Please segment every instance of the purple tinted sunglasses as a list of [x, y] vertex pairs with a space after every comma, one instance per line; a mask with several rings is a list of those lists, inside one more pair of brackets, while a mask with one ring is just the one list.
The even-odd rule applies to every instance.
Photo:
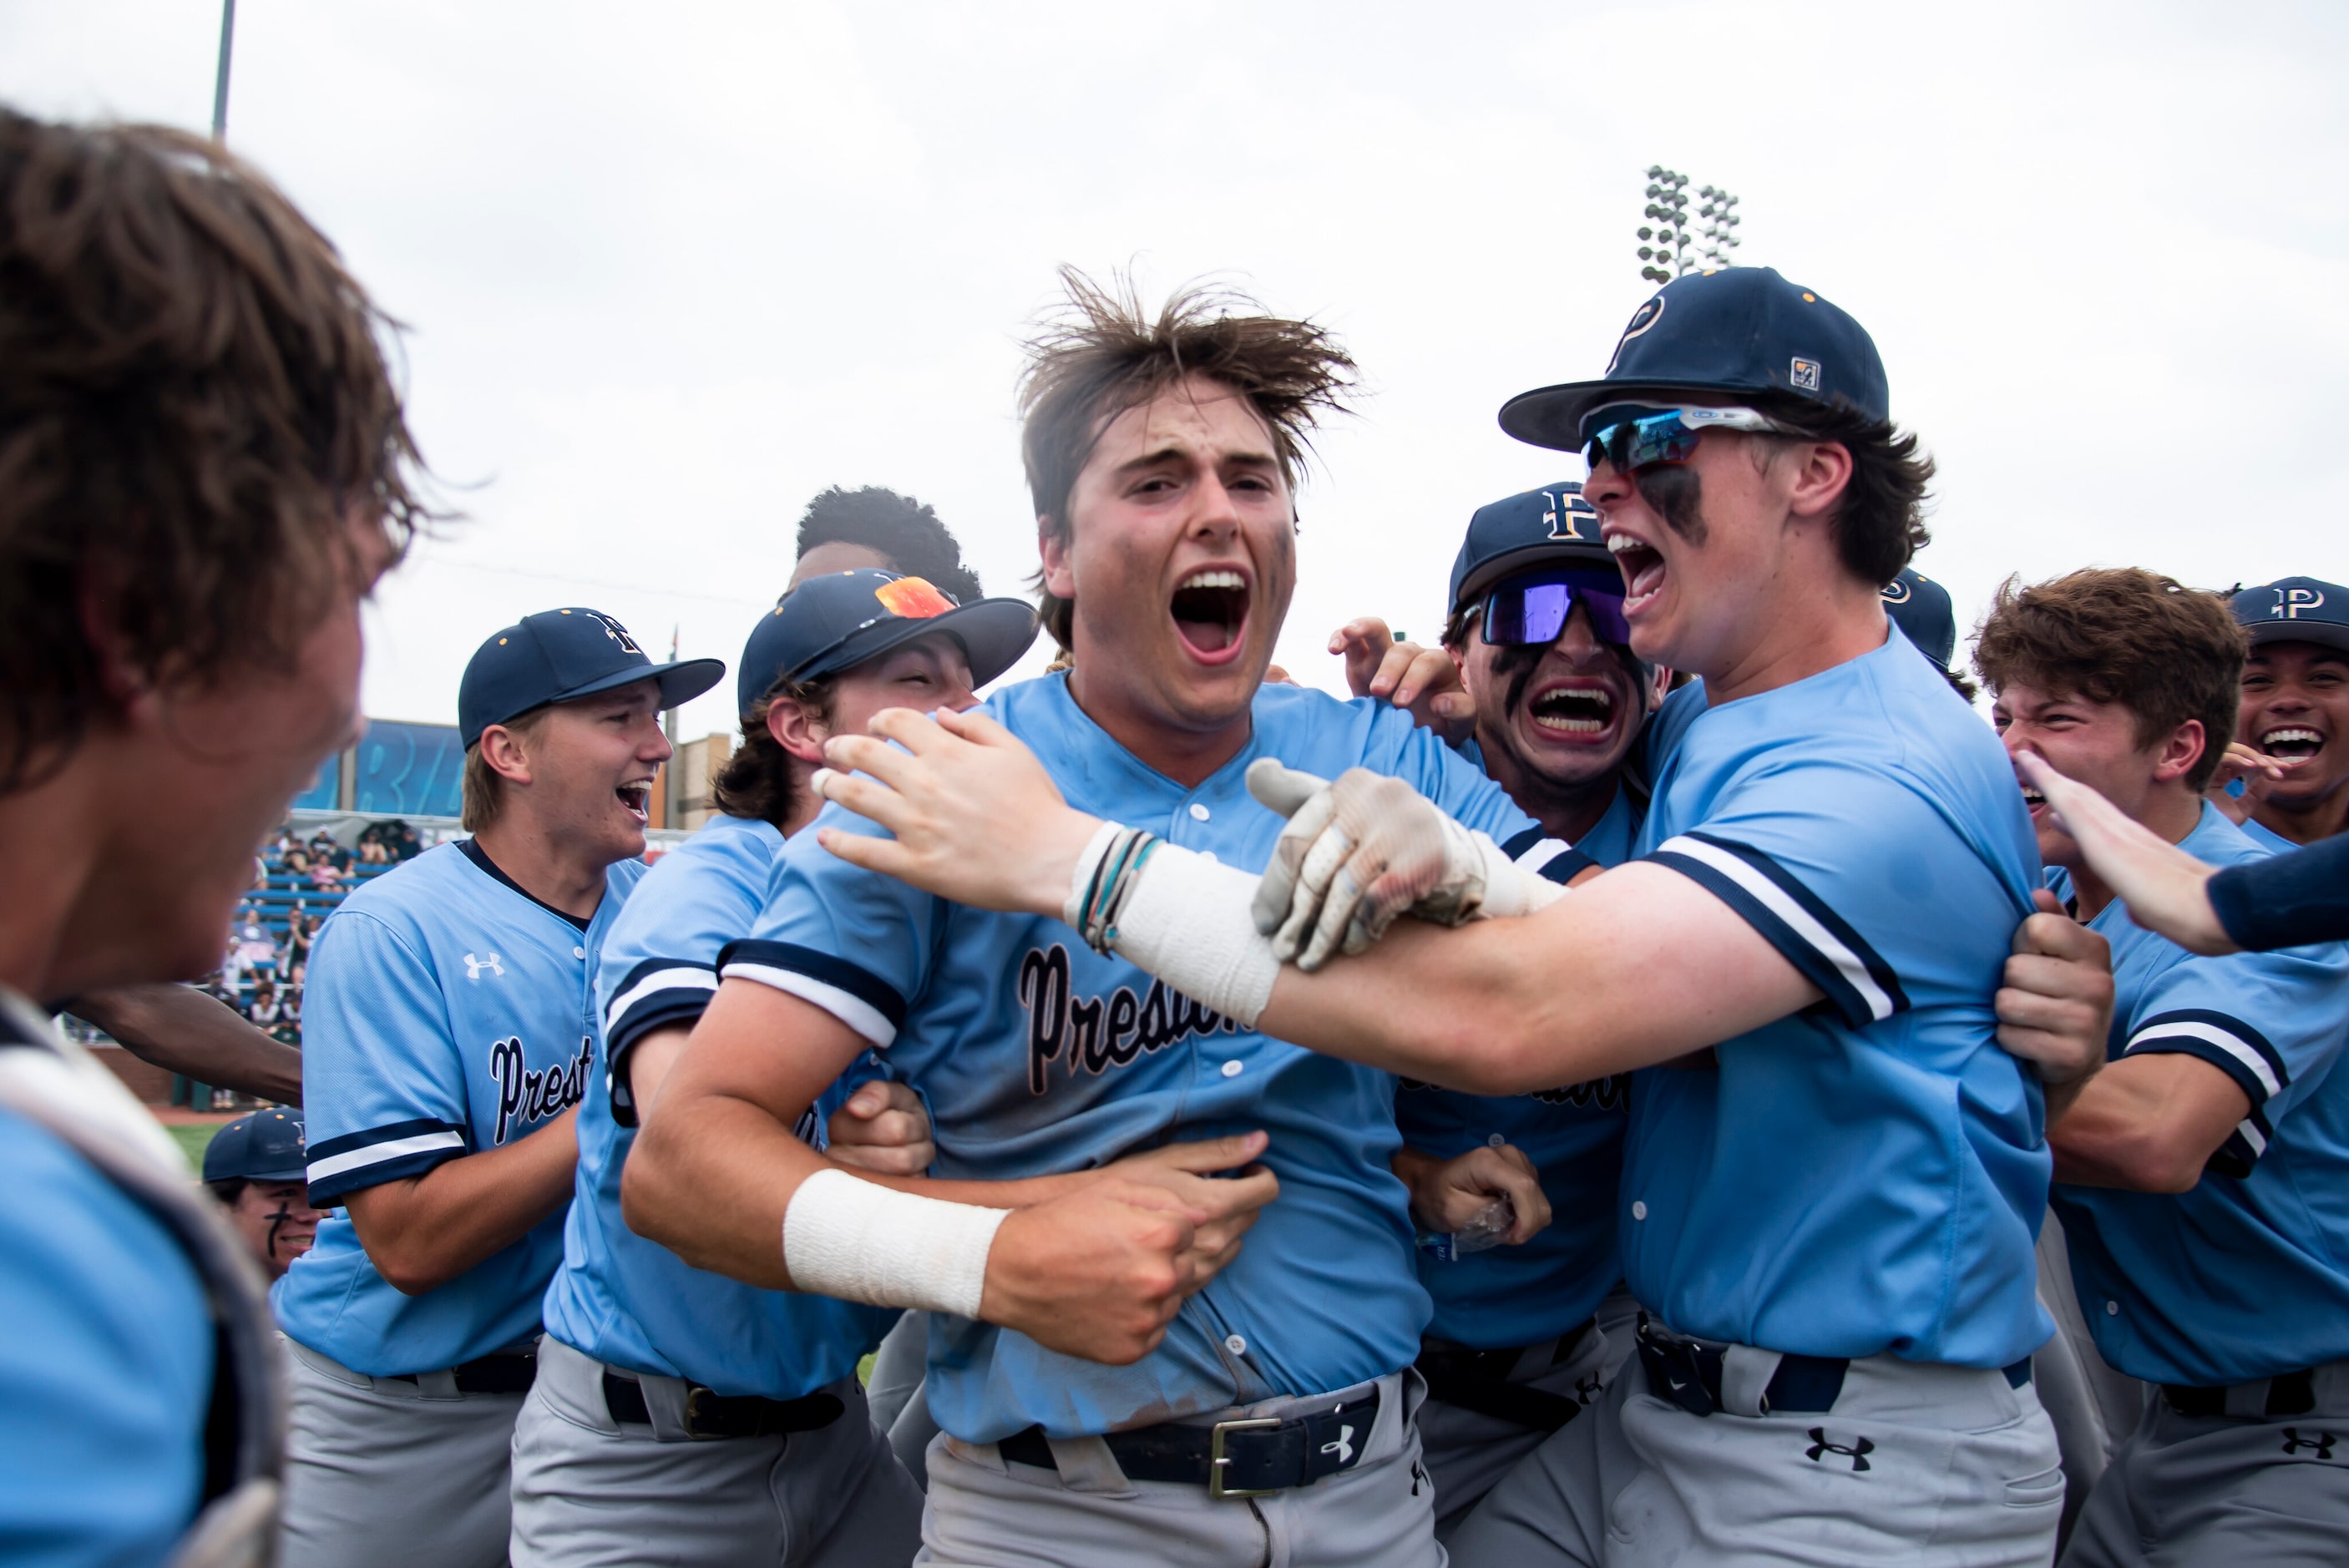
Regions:
[[1518, 573], [1495, 585], [1485, 597], [1483, 636], [1489, 645], [1547, 645], [1557, 640], [1578, 602], [1588, 610], [1594, 634], [1600, 641], [1628, 645], [1631, 635], [1623, 611], [1625, 593], [1619, 573], [1594, 569], [1551, 568]]

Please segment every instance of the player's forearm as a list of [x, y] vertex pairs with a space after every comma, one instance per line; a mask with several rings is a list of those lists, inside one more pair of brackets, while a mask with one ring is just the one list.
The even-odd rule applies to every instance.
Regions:
[[2051, 1103], [2048, 1136], [2057, 1181], [2073, 1184], [2171, 1193], [2189, 1191], [2199, 1181], [2208, 1161], [2251, 1108], [2241, 1090], [2215, 1068], [2181, 1053], [2122, 1057], [2088, 1080], [2059, 1118]]
[[382, 1277], [405, 1294], [419, 1295], [442, 1285], [517, 1242], [570, 1201], [574, 1180], [577, 1152], [574, 1110], [504, 1147], [447, 1161], [420, 1177], [394, 1181], [352, 1193], [346, 1202], [363, 1245]]
[[299, 1104], [302, 1097], [302, 1053], [264, 1033], [211, 995], [176, 983], [119, 986], [86, 993], [73, 1000], [67, 1010], [98, 1026], [140, 1059], [205, 1084], [230, 1088], [281, 1103]]

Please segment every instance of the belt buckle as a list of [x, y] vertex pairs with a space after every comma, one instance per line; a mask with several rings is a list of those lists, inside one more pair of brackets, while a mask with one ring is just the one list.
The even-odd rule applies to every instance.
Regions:
[[1212, 1427], [1210, 1436], [1210, 1471], [1207, 1487], [1209, 1496], [1216, 1499], [1246, 1498], [1270, 1494], [1283, 1489], [1275, 1487], [1252, 1489], [1231, 1488], [1225, 1485], [1225, 1471], [1231, 1462], [1226, 1448], [1228, 1434], [1233, 1431], [1279, 1428], [1283, 1423], [1278, 1418], [1253, 1418], [1219, 1421]]
[[747, 1434], [739, 1429], [740, 1422], [729, 1423], [724, 1420], [720, 1412], [709, 1407], [709, 1402], [719, 1398], [712, 1389], [688, 1382], [684, 1403], [682, 1425], [688, 1438], [698, 1439], [739, 1438]]

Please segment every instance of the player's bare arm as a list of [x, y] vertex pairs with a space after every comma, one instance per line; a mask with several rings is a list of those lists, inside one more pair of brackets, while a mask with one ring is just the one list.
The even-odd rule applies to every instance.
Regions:
[[2189, 1191], [2201, 1179], [2208, 1161], [2251, 1111], [2249, 1097], [2224, 1071], [2195, 1057], [2177, 1052], [2131, 1054], [2110, 1065], [2085, 1085], [2061, 1120], [2051, 1119], [2048, 1138], [2055, 1158], [2055, 1179], [2062, 1182], [2168, 1193]]
[[1394, 1155], [1392, 1169], [1410, 1191], [1413, 1216], [1425, 1230], [1455, 1233], [1497, 1201], [1507, 1199], [1514, 1217], [1505, 1244], [1522, 1244], [1548, 1226], [1553, 1213], [1531, 1159], [1512, 1144], [1498, 1147], [1478, 1147], [1448, 1161], [1407, 1146]]
[[[1520, 921], [1483, 921], [1454, 931], [1409, 922], [1388, 934], [1376, 963], [1333, 959], [1316, 974], [1281, 965], [1257, 1023], [1269, 1036], [1471, 1094], [1517, 1094], [1663, 1062], [1756, 1028], [1819, 1001], [1824, 995], [1735, 912], [1693, 882], [1660, 866], [1639, 862], [1595, 876], [1567, 897]], [[978, 712], [929, 719], [900, 709], [874, 719], [872, 737], [839, 738], [826, 750], [836, 771], [822, 779], [827, 797], [891, 830], [891, 840], [820, 830], [820, 840], [833, 854], [962, 903], [1061, 917], [1069, 903], [1072, 875], [1102, 824], [1068, 806], [1030, 752], [999, 726]], [[1257, 880], [1224, 867], [1219, 884], [1245, 916]], [[1549, 978], [1569, 968], [1589, 978], [1567, 995]], [[1198, 917], [1228, 925], [1232, 911], [1201, 909]]]
[[[1260, 1169], [1214, 1181], [1209, 1173], [1246, 1167], [1265, 1147], [1260, 1133], [1164, 1148], [1097, 1171], [1016, 1182], [950, 1182], [859, 1172], [864, 1179], [896, 1191], [982, 1208], [1012, 1209], [988, 1249], [979, 1316], [1070, 1354], [1116, 1363], [1136, 1360], [1155, 1346], [1177, 1307], [1234, 1256], [1257, 1211], [1278, 1192], [1277, 1180]], [[793, 1198], [808, 1178], [834, 1166], [791, 1133], [797, 1118], [864, 1048], [864, 1039], [824, 1010], [753, 981], [726, 981], [660, 1085], [623, 1176], [623, 1210], [631, 1226], [698, 1266], [772, 1288], [793, 1288], [780, 1241]]]
[[407, 1295], [422, 1295], [446, 1284], [517, 1241], [566, 1203], [572, 1196], [577, 1156], [574, 1107], [535, 1130], [502, 1147], [446, 1161], [421, 1176], [398, 1180], [349, 1193], [343, 1202], [370, 1260], [386, 1281]]
[[135, 1057], [202, 1083], [233, 1088], [285, 1105], [302, 1102], [302, 1053], [261, 1031], [212, 995], [180, 984], [149, 984], [88, 991], [73, 1000], [67, 1010], [103, 1029]]
[[[931, 1125], [921, 1099], [905, 1084], [876, 1079], [861, 1086], [826, 1122], [828, 1155], [836, 1163], [885, 1175], [919, 1176], [936, 1157]], [[657, 1100], [663, 1082], [691, 1034], [690, 1023], [650, 1030], [632, 1046], [620, 1070], [627, 1074], [635, 1103], [648, 1109]]]

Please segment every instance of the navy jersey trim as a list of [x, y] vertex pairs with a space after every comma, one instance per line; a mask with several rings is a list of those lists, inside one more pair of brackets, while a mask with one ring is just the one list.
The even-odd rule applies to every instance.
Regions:
[[723, 977], [752, 980], [794, 995], [831, 1013], [874, 1046], [884, 1047], [892, 1043], [908, 1011], [907, 1001], [892, 985], [874, 974], [837, 956], [792, 944], [744, 939], [727, 944], [719, 955], [719, 970]]
[[545, 903], [529, 892], [496, 865], [473, 837], [458, 840], [458, 848], [476, 867], [519, 895], [585, 933], [592, 927], [593, 915], [584, 916], [575, 915]]
[[2255, 1108], [2206, 1161], [2206, 1170], [2213, 1173], [2238, 1179], [2248, 1178], [2266, 1150], [2272, 1135], [2272, 1128], [2261, 1110]]
[[1564, 885], [1583, 871], [1597, 865], [1598, 861], [1562, 841], [1547, 837], [1544, 830], [1537, 825], [1524, 830], [1498, 846], [1517, 865], [1557, 884]]
[[1858, 1027], [1890, 1017], [1910, 1006], [1894, 971], [1853, 928], [1769, 855], [1758, 850], [1709, 834], [1693, 832], [1674, 836], [1644, 858], [1688, 876], [1732, 907], [1822, 991], [1851, 1027]]
[[2156, 1016], [2138, 1025], [2124, 1047], [2124, 1055], [2139, 1051], [2190, 1054], [2221, 1069], [2243, 1089], [2255, 1111], [2291, 1081], [2282, 1057], [2261, 1032], [2230, 1015], [2206, 1009], [2179, 1009]]
[[456, 1124], [431, 1119], [416, 1119], [311, 1143], [305, 1150], [306, 1178], [313, 1206], [328, 1207], [342, 1196], [391, 1181], [422, 1174], [448, 1160], [469, 1152], [464, 1129]]
[[653, 1030], [697, 1021], [712, 998], [719, 982], [714, 965], [689, 960], [656, 957], [641, 961], [631, 969], [605, 1011], [606, 1088], [615, 1122], [625, 1129], [639, 1125], [627, 1067], [633, 1048]]

